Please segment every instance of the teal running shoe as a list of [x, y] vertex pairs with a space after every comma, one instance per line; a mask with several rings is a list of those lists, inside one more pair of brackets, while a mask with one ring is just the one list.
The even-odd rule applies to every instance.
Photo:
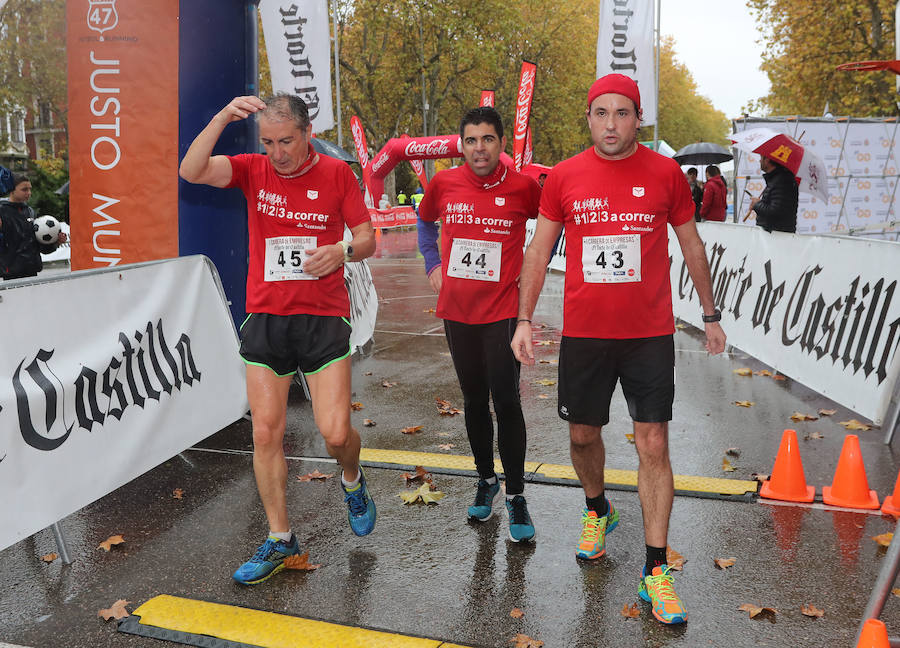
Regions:
[[529, 542], [533, 540], [535, 536], [535, 530], [527, 508], [526, 499], [520, 494], [506, 500], [506, 505], [509, 521], [509, 537], [513, 542], [522, 543]]
[[244, 585], [255, 585], [263, 582], [284, 568], [284, 561], [288, 556], [300, 554], [296, 537], [292, 534], [290, 542], [286, 542], [269, 536], [249, 560], [240, 566], [233, 575], [233, 579], [237, 582]]
[[341, 481], [341, 486], [345, 494], [345, 499], [348, 509], [348, 521], [353, 532], [358, 536], [365, 536], [372, 532], [375, 526], [377, 514], [375, 505], [368, 490], [364, 473], [360, 466], [360, 479], [358, 484], [351, 489], [347, 489]]
[[499, 502], [502, 495], [500, 488], [499, 480], [493, 484], [489, 484], [486, 480], [480, 479], [477, 483], [477, 488], [474, 503], [468, 509], [468, 518], [471, 520], [486, 521], [492, 517], [493, 513], [493, 509]]

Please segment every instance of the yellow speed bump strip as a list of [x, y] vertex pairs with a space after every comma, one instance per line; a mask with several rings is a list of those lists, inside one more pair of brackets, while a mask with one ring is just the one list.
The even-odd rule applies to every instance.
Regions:
[[193, 600], [167, 595], [160, 595], [149, 600], [134, 611], [141, 624], [197, 635], [203, 635], [262, 648], [468, 648], [434, 639], [420, 638], [302, 618], [232, 606]]
[[[473, 457], [448, 454], [362, 448], [360, 458], [363, 462], [386, 465], [411, 466], [420, 465], [427, 468], [475, 472], [475, 466]], [[756, 495], [758, 484], [754, 481], [694, 476], [674, 475], [675, 491], [684, 494], [697, 494], [711, 496], [740, 497], [749, 494]], [[578, 478], [572, 466], [533, 462], [525, 462], [526, 481], [539, 482], [543, 479], [568, 481], [578, 484]], [[613, 488], [619, 486], [628, 489], [637, 488], [637, 471], [631, 470], [605, 469], [606, 486]], [[495, 470], [498, 474], [504, 472], [498, 458], [495, 462]]]

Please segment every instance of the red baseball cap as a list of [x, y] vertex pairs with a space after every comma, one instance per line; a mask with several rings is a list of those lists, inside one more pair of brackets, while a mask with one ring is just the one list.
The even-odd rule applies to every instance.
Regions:
[[615, 73], [608, 74], [596, 80], [589, 89], [588, 98], [588, 106], [589, 110], [594, 99], [601, 95], [609, 93], [613, 93], [622, 95], [632, 100], [636, 104], [637, 111], [641, 111], [640, 93], [636, 82], [632, 79], [624, 75]]

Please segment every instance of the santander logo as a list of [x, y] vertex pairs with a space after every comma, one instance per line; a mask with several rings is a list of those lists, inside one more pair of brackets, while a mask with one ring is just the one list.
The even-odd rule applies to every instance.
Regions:
[[415, 140], [410, 141], [405, 148], [405, 156], [418, 155], [424, 155], [428, 156], [435, 155], [446, 155], [449, 151], [449, 145], [450, 139], [435, 139], [425, 142], [418, 142]]

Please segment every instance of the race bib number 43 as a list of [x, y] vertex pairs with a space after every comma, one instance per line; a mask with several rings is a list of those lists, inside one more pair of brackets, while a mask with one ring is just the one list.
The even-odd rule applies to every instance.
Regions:
[[317, 246], [317, 236], [283, 236], [283, 237], [266, 238], [264, 277], [265, 282], [292, 280], [310, 280], [319, 278], [304, 272], [302, 265], [308, 257], [306, 250], [315, 250]]
[[637, 282], [641, 281], [641, 248], [640, 235], [635, 234], [627, 235], [591, 236], [583, 237], [583, 251], [582, 255], [583, 275], [585, 283], [606, 283]]
[[458, 238], [453, 240], [450, 256], [447, 268], [447, 275], [452, 277], [485, 281], [500, 282], [502, 242]]

